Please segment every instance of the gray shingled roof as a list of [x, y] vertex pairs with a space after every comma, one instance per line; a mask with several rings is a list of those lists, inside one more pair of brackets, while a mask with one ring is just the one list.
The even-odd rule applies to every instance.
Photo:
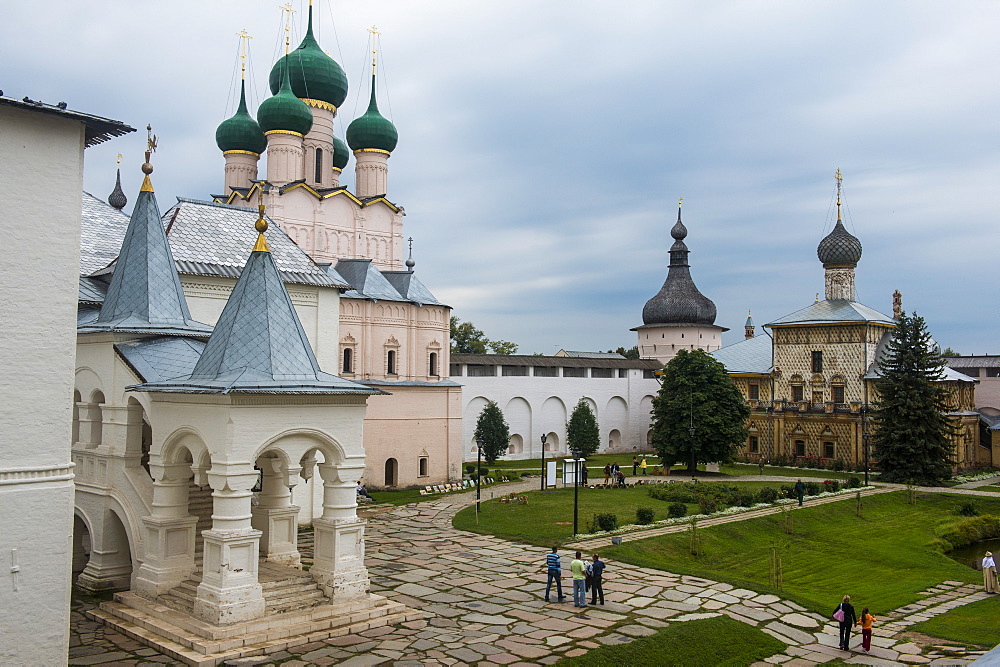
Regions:
[[890, 317], [860, 303], [846, 300], [823, 300], [771, 322], [764, 326], [792, 324], [813, 324], [859, 322], [873, 322], [894, 325], [895, 321]]
[[159, 337], [135, 342], [115, 344], [115, 349], [137, 375], [141, 382], [152, 383], [163, 382], [174, 378], [189, 376], [205, 348], [206, 342], [180, 337]]
[[766, 335], [760, 335], [723, 347], [709, 354], [725, 366], [727, 371], [732, 374], [750, 373], [755, 374], [770, 374], [773, 365], [772, 354], [772, 339]]
[[82, 276], [79, 279], [78, 292], [78, 302], [82, 305], [95, 305], [99, 306], [103, 303], [108, 287], [107, 283], [99, 279]]
[[612, 352], [594, 352], [580, 351], [562, 350], [554, 356], [561, 357], [590, 358], [588, 359], [624, 359], [625, 357], [620, 354]]
[[54, 105], [24, 97], [21, 101], [0, 95], [0, 103], [24, 110], [54, 115], [80, 122], [84, 125], [84, 146], [89, 147], [102, 143], [113, 137], [118, 137], [136, 130], [120, 121], [68, 109], [65, 101]]
[[155, 195], [152, 190], [140, 191], [122, 243], [114, 273], [96, 320], [77, 328], [81, 332], [108, 331], [124, 331], [181, 335], [187, 334], [206, 335], [212, 331], [210, 326], [195, 321], [191, 318], [160, 217]]
[[344, 293], [344, 298], [365, 298], [374, 300], [407, 301], [374, 265], [371, 259], [342, 259], [338, 260], [335, 269], [354, 288]]
[[251, 253], [209, 340], [190, 375], [129, 387], [134, 390], [197, 393], [294, 393], [371, 395], [383, 392], [322, 372], [289, 297], [270, 252], [258, 250]]
[[404, 299], [420, 306], [427, 305], [443, 305], [415, 275], [412, 271], [381, 271], [383, 276]]
[[[258, 216], [257, 211], [246, 208], [182, 198], [162, 216], [178, 272], [183, 274], [237, 277], [245, 264], [256, 237], [254, 223]], [[128, 217], [92, 195], [83, 192], [83, 212], [81, 228], [81, 274], [109, 275], [114, 267], [107, 268], [116, 258], [129, 221]], [[265, 234], [284, 282], [348, 288], [349, 284], [334, 271], [327, 271], [316, 263], [283, 232], [273, 221]]]
[[[874, 355], [875, 360], [869, 367], [864, 377], [866, 379], [877, 379], [882, 377], [878, 367], [878, 362], [884, 358], [888, 353], [888, 347], [893, 335], [891, 332], [886, 332], [880, 340]], [[978, 383], [978, 380], [946, 366], [943, 366], [940, 381], [952, 381]], [[933, 343], [933, 347], [937, 347], [937, 343]]]
[[958, 369], [963, 368], [995, 368], [1000, 367], [1000, 355], [969, 355], [971, 356], [949, 357], [945, 358], [946, 363], [949, 367]]

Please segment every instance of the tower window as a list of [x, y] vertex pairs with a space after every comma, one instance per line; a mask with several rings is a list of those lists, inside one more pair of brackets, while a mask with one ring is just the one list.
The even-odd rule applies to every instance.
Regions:
[[823, 351], [812, 351], [812, 373], [821, 373], [823, 370]]
[[316, 183], [322, 183], [322, 176], [323, 172], [322, 168], [323, 164], [323, 150], [320, 148], [315, 148], [315, 177], [314, 179]]
[[389, 350], [387, 354], [387, 375], [397, 375], [396, 366], [396, 352], [393, 350]]
[[424, 477], [428, 476], [428, 457], [420, 457], [418, 460], [418, 477]]
[[432, 351], [429, 355], [428, 372], [428, 376], [438, 376], [437, 365], [437, 353]]
[[345, 348], [343, 352], [343, 373], [353, 373], [353, 350], [350, 348]]

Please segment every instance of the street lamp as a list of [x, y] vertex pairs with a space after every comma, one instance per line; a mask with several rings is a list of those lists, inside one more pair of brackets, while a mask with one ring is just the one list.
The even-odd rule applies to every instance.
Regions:
[[478, 522], [478, 516], [480, 509], [481, 487], [481, 463], [482, 449], [484, 442], [482, 438], [477, 438], [477, 469], [476, 473], [477, 479], [477, 487], [476, 506], [477, 524]]
[[575, 473], [574, 476], [574, 505], [573, 528], [573, 532], [574, 538], [578, 533], [578, 494], [580, 478], [580, 467], [579, 463], [580, 453], [578, 450], [574, 449], [572, 453], [574, 458]]
[[689, 416], [690, 420], [689, 433], [691, 440], [691, 467], [692, 475], [694, 475], [697, 471], [695, 448], [695, 435], [696, 431], [693, 422], [693, 391], [689, 393], [690, 399], [690, 405]]
[[541, 442], [541, 458], [542, 464], [541, 487], [541, 491], [544, 491], [546, 487], [546, 478], [545, 455], [545, 445], [547, 437], [546, 434], [543, 433], [540, 438]]
[[869, 461], [870, 439], [870, 433], [865, 425], [863, 433], [864, 451], [864, 461], [865, 465], [864, 480], [865, 486], [869, 486]]

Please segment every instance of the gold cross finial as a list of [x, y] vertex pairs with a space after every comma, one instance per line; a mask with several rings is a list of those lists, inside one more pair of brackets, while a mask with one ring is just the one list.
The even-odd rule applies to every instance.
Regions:
[[147, 163], [149, 160], [149, 153], [155, 152], [157, 145], [157, 139], [156, 135], [152, 134], [151, 129], [151, 125], [147, 125]]
[[241, 71], [241, 78], [245, 79], [246, 61], [249, 43], [247, 42], [253, 37], [246, 31], [248, 30], [244, 29], [235, 35], [240, 38], [240, 49]]
[[285, 14], [285, 34], [286, 56], [289, 51], [290, 35], [292, 16], [292, 14], [296, 12], [292, 7], [291, 1], [279, 6], [279, 7]]
[[263, 187], [258, 192], [258, 207], [259, 215], [254, 227], [258, 232], [258, 237], [255, 245], [253, 249], [254, 252], [260, 251], [269, 252], [269, 248], [264, 233], [268, 228], [268, 224], [265, 218], [265, 205], [263, 201]]
[[116, 164], [120, 165], [122, 157], [123, 157], [121, 153], [117, 154], [117, 160]]
[[837, 209], [838, 221], [841, 221], [841, 193], [843, 176], [839, 167], [836, 172], [835, 177], [837, 184]]
[[681, 207], [684, 199], [685, 198], [681, 197], [680, 196], [678, 206]]
[[372, 52], [372, 69], [373, 77], [376, 73], [376, 67], [377, 45], [378, 36], [382, 34], [374, 25], [366, 30], [371, 34]]

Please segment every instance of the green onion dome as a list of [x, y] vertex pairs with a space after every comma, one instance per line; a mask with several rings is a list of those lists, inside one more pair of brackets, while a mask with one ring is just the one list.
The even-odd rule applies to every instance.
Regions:
[[265, 134], [272, 131], [290, 131], [305, 135], [311, 128], [313, 120], [312, 113], [307, 105], [293, 93], [289, 81], [287, 69], [285, 69], [279, 90], [271, 97], [263, 101], [257, 111], [257, 118], [261, 129]]
[[346, 74], [340, 65], [323, 51], [314, 36], [312, 26], [312, 7], [310, 4], [307, 32], [302, 42], [296, 49], [282, 57], [273, 67], [269, 76], [269, 84], [272, 94], [276, 94], [280, 88], [282, 74], [286, 61], [289, 66], [289, 76], [292, 90], [299, 99], [314, 100], [339, 108], [346, 98], [348, 91], [348, 82]]
[[347, 141], [352, 150], [379, 150], [391, 153], [397, 145], [398, 139], [398, 134], [394, 125], [380, 114], [377, 106], [376, 95], [375, 76], [372, 75], [372, 89], [370, 103], [366, 113], [354, 120], [349, 126], [347, 132]]
[[218, 126], [216, 133], [216, 142], [219, 149], [223, 151], [246, 151], [260, 155], [266, 150], [267, 144], [266, 139], [258, 123], [248, 112], [245, 96], [245, 82], [241, 82], [241, 96], [239, 106], [235, 114]]
[[344, 141], [335, 136], [333, 139], [333, 148], [334, 146], [332, 162], [333, 167], [339, 170], [343, 170], [346, 166], [349, 160], [350, 154], [350, 150]]

